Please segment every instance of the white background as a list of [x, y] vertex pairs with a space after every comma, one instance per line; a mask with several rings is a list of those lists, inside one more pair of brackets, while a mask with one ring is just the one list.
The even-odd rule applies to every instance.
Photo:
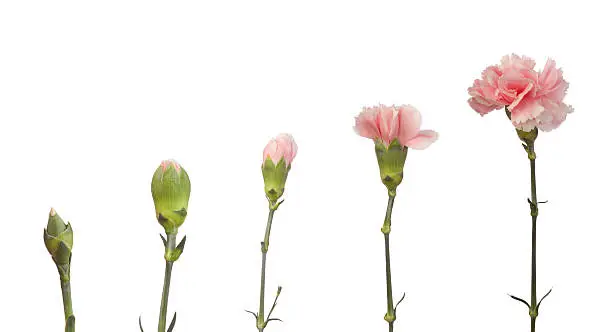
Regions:
[[538, 196], [550, 202], [539, 209], [538, 295], [555, 287], [540, 309], [538, 331], [611, 331], [610, 211], [610, 83], [609, 12], [600, 1], [423, 1], [419, 2], [295, 1], [0, 1], [0, 212], [2, 257], [0, 277], [0, 313], [3, 331], [63, 331], [63, 313], [57, 272], [43, 244], [42, 235], [50, 206], [74, 226], [75, 239], [72, 274], [73, 298], [78, 332], [135, 331], [141, 313], [146, 332], [155, 331], [163, 278], [163, 249], [150, 195], [150, 178], [161, 159], [176, 158], [188, 171], [193, 185], [188, 217], [179, 235], [188, 234], [185, 253], [174, 267], [169, 315], [178, 310], [177, 331], [255, 331], [255, 321], [244, 309], [257, 310], [261, 242], [267, 211], [260, 170], [261, 152], [267, 141], [281, 131], [293, 133], [300, 148], [287, 182], [286, 200], [275, 216], [269, 256], [267, 303], [271, 304], [277, 283], [285, 286], [275, 315], [286, 322], [273, 322], [265, 331], [386, 331], [383, 236], [380, 232], [386, 203], [386, 190], [379, 180], [373, 144], [353, 133], [353, 118], [364, 105], [411, 103], [423, 112], [424, 128], [438, 130], [441, 139], [425, 151], [409, 151], [404, 182], [399, 188], [393, 217], [392, 266], [396, 301], [404, 291], [409, 295], [399, 310], [396, 331], [528, 331], [529, 319], [526, 307], [506, 296], [507, 292], [529, 299], [530, 236], [528, 159], [502, 111], [481, 118], [467, 105], [467, 88], [487, 65], [497, 63], [502, 55], [515, 52], [533, 57], [541, 68], [548, 56], [555, 57], [570, 84], [567, 100], [576, 110], [557, 131], [541, 134], [537, 141]]

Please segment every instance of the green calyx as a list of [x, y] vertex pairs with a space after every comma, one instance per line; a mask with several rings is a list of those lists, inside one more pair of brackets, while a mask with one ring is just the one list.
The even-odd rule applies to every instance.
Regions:
[[536, 158], [535, 150], [534, 145], [535, 145], [535, 141], [538, 135], [538, 129], [534, 128], [533, 130], [529, 131], [523, 131], [519, 129], [515, 129], [519, 138], [523, 141], [523, 146], [528, 155], [529, 160], [535, 160]]
[[158, 222], [164, 227], [166, 233], [175, 234], [178, 232], [178, 228], [183, 224], [187, 215], [188, 203], [190, 195], [191, 184], [187, 172], [181, 167], [173, 161], [171, 162], [164, 162], [156, 171], [153, 176], [151, 184], [151, 190]]
[[[528, 155], [529, 160], [536, 160], [536, 155], [534, 149], [535, 140], [537, 139], [538, 135], [538, 129], [537, 127], [529, 131], [524, 131], [520, 129], [516, 129], [517, 134], [520, 140], [524, 143], [523, 146]], [[511, 120], [511, 113], [506, 105], [505, 112], [509, 120]]]
[[534, 144], [535, 141], [538, 136], [538, 130], [539, 129], [535, 128], [533, 130], [529, 131], [525, 131], [518, 129], [516, 129], [517, 134], [520, 139], [526, 144]]
[[381, 141], [375, 141], [375, 150], [379, 166], [381, 179], [390, 192], [394, 192], [403, 179], [403, 171], [407, 154], [407, 147], [402, 146], [397, 139], [393, 141], [387, 146]]
[[61, 265], [65, 265], [70, 263], [71, 254], [73, 245], [73, 231], [70, 223], [66, 224], [56, 212], [53, 208], [50, 210], [49, 217], [47, 226], [44, 230], [44, 240], [46, 248], [51, 255], [56, 264]]
[[264, 180], [265, 187], [265, 191], [266, 195], [271, 202], [275, 202], [283, 195], [286, 181], [289, 172], [291, 168], [291, 165], [287, 165], [283, 157], [275, 166], [273, 161], [268, 156], [262, 165], [262, 172]]

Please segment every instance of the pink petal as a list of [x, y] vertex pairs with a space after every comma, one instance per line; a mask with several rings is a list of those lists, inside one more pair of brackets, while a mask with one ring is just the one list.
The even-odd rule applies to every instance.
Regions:
[[399, 105], [398, 122], [398, 137], [400, 144], [406, 146], [409, 141], [419, 134], [419, 129], [420, 129], [422, 120], [420, 112], [417, 109], [410, 105]]
[[364, 107], [362, 112], [355, 118], [355, 124], [354, 129], [360, 136], [372, 139], [376, 139], [381, 137], [380, 132], [376, 123], [376, 114], [374, 110], [369, 108]]
[[479, 98], [473, 97], [468, 100], [469, 105], [477, 112], [482, 115], [484, 115], [492, 111], [493, 110], [498, 109], [504, 107], [486, 100]]
[[418, 133], [418, 135], [407, 142], [409, 143], [405, 145], [414, 149], [421, 150], [425, 149], [438, 139], [438, 133], [432, 130], [423, 130]]
[[273, 139], [269, 141], [269, 142], [264, 149], [263, 154], [263, 159], [264, 163], [268, 156], [272, 161], [276, 165], [281, 158], [282, 154], [279, 148], [278, 149], [278, 145], [277, 140]]
[[276, 139], [277, 142], [282, 155], [284, 158], [287, 165], [291, 164], [297, 153], [297, 145], [293, 138], [290, 134], [279, 134]]
[[378, 114], [378, 120], [381, 137], [386, 144], [389, 144], [393, 138], [391, 135], [393, 123], [394, 113], [394, 107], [388, 107], [380, 105], [381, 108]]
[[536, 122], [534, 121], [545, 109], [541, 104], [538, 99], [528, 98], [516, 107], [511, 110], [511, 118], [513, 125], [517, 128], [525, 131], [529, 131], [533, 129]]
[[574, 108], [564, 103], [556, 103], [555, 101], [547, 100], [542, 100], [541, 103], [545, 107], [545, 111], [540, 114], [536, 120], [538, 128], [544, 131], [550, 131], [557, 128], [565, 121], [567, 114], [572, 113]]

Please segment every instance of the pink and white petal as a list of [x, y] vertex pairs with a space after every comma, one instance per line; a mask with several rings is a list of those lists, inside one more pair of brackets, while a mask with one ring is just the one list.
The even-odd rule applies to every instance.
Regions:
[[565, 103], [557, 103], [553, 101], [543, 100], [542, 102], [546, 110], [536, 119], [538, 128], [544, 131], [550, 131], [559, 127], [565, 120], [568, 114], [573, 112], [573, 108]]
[[277, 136], [276, 141], [278, 145], [278, 149], [282, 157], [284, 157], [285, 161], [288, 166], [292, 162], [295, 155], [294, 151], [293, 151], [295, 143], [293, 137], [289, 134], [281, 134]]
[[417, 135], [417, 136], [408, 141], [406, 145], [411, 148], [419, 150], [422, 150], [428, 147], [438, 139], [438, 133], [432, 130], [421, 130]]
[[361, 135], [360, 136], [372, 139], [376, 139], [381, 137], [380, 131], [376, 123], [376, 115], [374, 111], [370, 109], [364, 109], [355, 119], [355, 124], [354, 128], [357, 134]]
[[516, 128], [521, 130], [528, 131], [532, 130], [534, 125], [534, 121], [545, 109], [542, 105], [538, 99], [528, 98], [521, 102], [518, 106], [509, 111], [511, 111], [511, 120], [513, 124]]
[[393, 108], [393, 115], [392, 120], [390, 125], [389, 136], [388, 138], [390, 142], [399, 137], [399, 131], [400, 119], [399, 112], [394, 106]]
[[556, 84], [560, 73], [556, 68], [556, 64], [554, 60], [548, 59], [542, 71], [538, 76], [538, 82], [541, 87], [545, 89], [549, 89]]
[[392, 139], [390, 134], [392, 130], [392, 124], [394, 116], [394, 107], [388, 107], [381, 105], [381, 109], [379, 113], [379, 121], [381, 137], [386, 144], [389, 144]]
[[496, 109], [502, 108], [503, 106], [491, 102], [481, 98], [473, 97], [468, 100], [469, 105], [477, 112], [483, 116]]
[[289, 165], [294, 160], [297, 154], [298, 148], [298, 147], [295, 141], [292, 136], [292, 147], [291, 151], [292, 151], [290, 158], [290, 160]]

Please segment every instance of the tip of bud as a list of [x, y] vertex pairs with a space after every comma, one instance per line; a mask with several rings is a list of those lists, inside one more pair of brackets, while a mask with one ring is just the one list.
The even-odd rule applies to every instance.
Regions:
[[174, 167], [177, 172], [180, 172], [181, 168], [180, 164], [173, 159], [169, 159], [162, 161], [160, 165], [161, 166], [163, 171], [167, 171], [165, 170], [170, 166]]
[[57, 214], [54, 208], [51, 208], [49, 214], [51, 217], [55, 216]]

